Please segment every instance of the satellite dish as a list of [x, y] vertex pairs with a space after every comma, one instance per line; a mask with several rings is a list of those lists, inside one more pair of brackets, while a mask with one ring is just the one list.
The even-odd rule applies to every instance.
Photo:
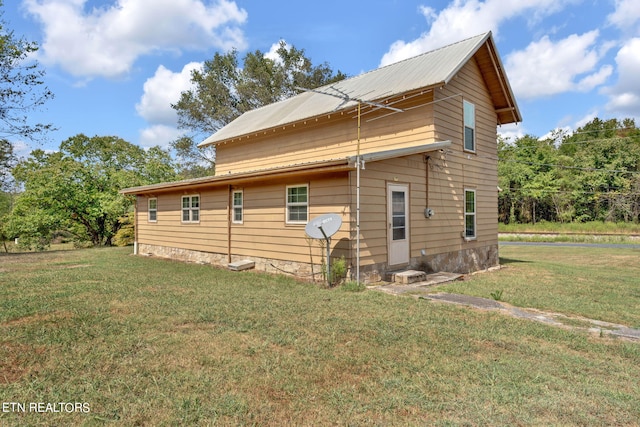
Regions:
[[326, 263], [328, 285], [331, 286], [331, 264], [330, 260], [331, 242], [331, 237], [340, 229], [342, 222], [342, 217], [337, 214], [330, 213], [328, 214], [321, 215], [308, 222], [305, 227], [305, 231], [308, 236], [314, 239], [325, 239], [327, 243], [326, 245], [327, 257], [327, 265]]
[[305, 228], [305, 231], [308, 236], [315, 239], [328, 239], [336, 233], [340, 228], [342, 224], [342, 217], [337, 214], [330, 213], [328, 214], [321, 215], [308, 222]]

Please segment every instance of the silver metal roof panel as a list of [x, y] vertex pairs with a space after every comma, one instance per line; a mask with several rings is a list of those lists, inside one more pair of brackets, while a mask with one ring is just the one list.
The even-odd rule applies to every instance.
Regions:
[[[285, 100], [258, 108], [245, 113], [203, 141], [199, 146], [211, 145], [238, 137], [293, 123], [355, 106], [357, 101], [345, 101], [345, 98], [372, 102], [392, 96], [441, 84], [446, 84], [473, 55], [484, 42], [492, 36], [489, 32], [381, 68], [319, 88], [314, 92], [305, 92]], [[331, 97], [319, 92], [337, 95]]]

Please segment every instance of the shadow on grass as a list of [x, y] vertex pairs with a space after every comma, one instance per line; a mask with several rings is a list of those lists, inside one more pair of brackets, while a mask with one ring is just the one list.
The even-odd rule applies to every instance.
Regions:
[[514, 264], [517, 263], [529, 263], [532, 261], [521, 260], [517, 259], [513, 259], [501, 257], [499, 257], [499, 261], [500, 265]]
[[62, 252], [67, 252], [74, 251], [80, 249], [56, 249], [54, 250], [37, 251], [31, 252], [0, 252], [0, 258], [5, 257], [22, 257], [26, 258], [33, 257], [40, 257], [44, 255], [50, 254], [54, 254]]

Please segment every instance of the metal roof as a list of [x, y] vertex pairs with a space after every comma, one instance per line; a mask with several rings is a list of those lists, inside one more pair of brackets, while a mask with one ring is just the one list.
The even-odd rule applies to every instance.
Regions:
[[[443, 85], [449, 82], [465, 63], [489, 40], [493, 46], [491, 32], [489, 32], [378, 69], [303, 93], [285, 100], [246, 112], [199, 144], [200, 147], [227, 141], [245, 135], [297, 122], [352, 107], [358, 104], [356, 100], [373, 102], [416, 90]], [[506, 82], [506, 94], [502, 94], [510, 100], [509, 106], [515, 108], [514, 121], [519, 121], [519, 113], [509, 86], [505, 76], [496, 76]], [[495, 58], [499, 66], [493, 71], [498, 74], [502, 73], [500, 58]]]

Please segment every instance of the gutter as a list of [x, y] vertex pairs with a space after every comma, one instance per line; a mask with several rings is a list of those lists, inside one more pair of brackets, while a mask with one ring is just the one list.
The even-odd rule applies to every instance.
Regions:
[[[198, 178], [186, 180], [148, 185], [123, 189], [119, 193], [125, 195], [133, 195], [172, 191], [189, 188], [209, 186], [235, 185], [267, 178], [287, 177], [312, 173], [326, 173], [351, 170], [356, 167], [357, 156], [350, 156], [344, 158], [305, 163], [291, 166], [282, 166], [269, 169], [265, 169], [236, 173]], [[360, 155], [361, 162], [374, 162], [447, 148], [451, 146], [451, 141], [447, 140], [417, 146], [369, 153]]]
[[318, 172], [316, 173], [322, 173], [347, 170], [352, 169], [347, 158], [323, 161], [297, 165], [222, 175], [199, 178], [187, 180], [163, 183], [127, 188], [119, 191], [120, 194], [127, 195], [133, 195], [157, 192], [163, 192], [196, 187], [239, 184], [251, 181], [260, 180], [267, 178], [274, 178]]
[[[366, 162], [372, 162], [385, 160], [433, 151], [450, 147], [452, 144], [450, 140], [446, 140], [413, 147], [396, 149], [371, 153], [365, 154], [361, 154], [360, 157], [361, 161]], [[355, 163], [357, 160], [357, 156], [352, 156], [348, 158], [349, 163]]]

